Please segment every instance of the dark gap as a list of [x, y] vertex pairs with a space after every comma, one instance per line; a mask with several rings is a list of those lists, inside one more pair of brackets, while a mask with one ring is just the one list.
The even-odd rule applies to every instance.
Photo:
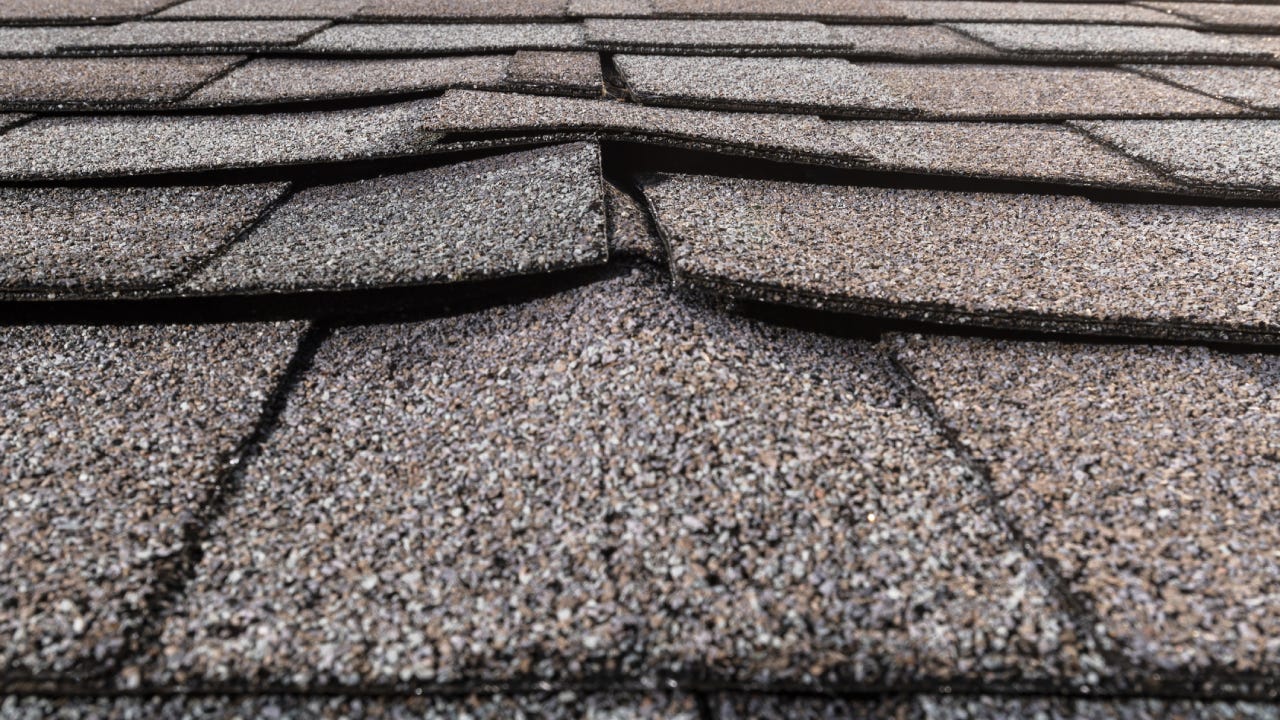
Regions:
[[632, 99], [632, 93], [623, 74], [616, 64], [612, 53], [599, 53], [600, 57], [605, 95], [613, 99], [628, 101]]

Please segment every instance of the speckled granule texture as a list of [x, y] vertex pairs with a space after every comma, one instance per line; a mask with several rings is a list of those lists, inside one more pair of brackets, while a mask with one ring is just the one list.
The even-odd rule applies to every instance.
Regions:
[[4, 113], [0, 113], [0, 132], [1, 132], [14, 125], [31, 117], [31, 115], [26, 114]]
[[1157, 10], [1121, 3], [1073, 2], [1006, 2], [979, 0], [901, 0], [892, 6], [911, 20], [938, 21], [1062, 22], [1153, 25], [1189, 25], [1189, 21]]
[[366, 0], [189, 0], [158, 13], [155, 17], [159, 19], [204, 19], [235, 18], [277, 19], [307, 18], [336, 19], [348, 17], [365, 4]]
[[666, 253], [660, 240], [650, 228], [645, 213], [639, 204], [633, 198], [610, 183], [607, 183], [605, 196], [609, 219], [609, 245], [611, 257], [636, 257], [643, 258], [656, 262], [665, 262]]
[[1066, 57], [1086, 59], [1095, 58], [1160, 58], [1173, 60], [1196, 57], [1259, 57], [1261, 52], [1234, 38], [1174, 27], [1118, 26], [1083, 24], [1026, 23], [959, 23], [950, 26], [1009, 52], [1042, 56], [1047, 58]]
[[49, 54], [55, 51], [59, 46], [73, 42], [94, 28], [79, 26], [56, 26], [54, 27], [0, 27], [0, 55], [9, 56], [33, 56]]
[[422, 101], [370, 108], [324, 112], [233, 115], [51, 117], [37, 119], [0, 136], [0, 178], [17, 179], [92, 177], [217, 168], [277, 165], [409, 154], [431, 143], [436, 137], [419, 129], [418, 120], [427, 106]]
[[181, 549], [183, 527], [204, 501], [233, 449], [253, 428], [265, 400], [295, 349], [301, 323], [181, 326], [37, 326], [0, 328], [0, 356], [6, 371], [0, 379], [0, 472], [6, 480], [0, 510], [0, 666], [8, 674], [62, 673], [106, 665], [141, 621], [140, 613], [155, 588], [160, 565]]
[[535, 23], [531, 24], [399, 24], [388, 23], [340, 25], [323, 31], [299, 45], [299, 49], [312, 52], [356, 53], [444, 52], [481, 52], [526, 49], [575, 49], [583, 47], [582, 27], [576, 24]]
[[892, 9], [892, 5], [881, 0], [808, 0], [803, 5], [787, 0], [651, 0], [655, 13], [674, 16], [758, 17], [798, 16], [847, 20], [866, 19], [877, 19], [898, 16]]
[[1266, 673], [1280, 658], [1280, 609], [1273, 600], [1280, 574], [1277, 561], [1280, 455], [1280, 356], [1219, 353], [1202, 347], [1066, 344], [911, 336], [895, 341], [896, 353], [974, 454], [988, 465], [998, 495], [1027, 538], [1060, 567], [1073, 592], [1086, 597], [1129, 661], [1177, 676], [1213, 671]]
[[503, 0], [499, 2], [492, 0], [366, 0], [358, 14], [362, 17], [411, 20], [504, 19], [523, 20], [548, 19], [559, 19], [566, 16], [567, 0]]
[[608, 252], [597, 146], [587, 142], [508, 154], [407, 174], [308, 189], [296, 195], [192, 281], [189, 287], [200, 292], [277, 291], [455, 282], [463, 280], [537, 273], [604, 263]]
[[539, 131], [585, 129], [686, 139], [782, 153], [799, 153], [840, 160], [865, 159], [867, 150], [855, 145], [815, 117], [797, 115], [728, 113], [681, 109], [653, 108], [615, 101], [521, 95], [458, 90], [448, 92], [426, 110], [423, 127], [431, 131], [470, 132], [526, 130]]
[[1051, 677], [1083, 681], [1100, 662], [1050, 594], [1040, 573], [993, 517], [980, 486], [921, 412], [894, 389], [890, 368], [874, 346], [775, 328], [685, 305], [637, 269], [627, 275], [533, 302], [422, 323], [341, 328], [320, 348], [228, 514], [219, 521], [187, 595], [163, 627], [160, 682], [252, 677], [294, 685], [581, 677], [604, 671], [639, 677], [697, 672], [738, 681], [899, 683], [939, 677], [993, 681]]
[[671, 694], [635, 695], [623, 693], [582, 694], [567, 691], [532, 695], [508, 695], [376, 697], [303, 697], [294, 695], [234, 696], [79, 698], [0, 697], [0, 717], [10, 720], [152, 720], [156, 718], [194, 720], [481, 720], [689, 720], [699, 720], [697, 702], [689, 695]]
[[173, 0], [5, 0], [0, 6], [0, 20], [76, 21], [85, 20], [98, 22], [136, 17], [160, 9]]
[[482, 87], [498, 85], [503, 81], [509, 60], [507, 56], [459, 56], [461, 57], [362, 59], [289, 59], [267, 58], [254, 60], [199, 90], [187, 99], [189, 106], [253, 104], [429, 91], [450, 87]]
[[241, 58], [224, 56], [218, 57], [56, 58], [0, 59], [0, 105], [11, 106], [33, 105], [67, 107], [172, 101], [185, 96], [213, 76], [225, 70]]
[[1216, 115], [1227, 116], [1248, 113], [1246, 109], [1119, 69], [1105, 68], [982, 65], [914, 65], [884, 63], [863, 65], [863, 72], [890, 93], [917, 107], [926, 115], [944, 117], [1062, 118], [1067, 117], [1164, 117]]
[[1034, 325], [1037, 319], [1075, 319], [1123, 330], [1136, 323], [1158, 323], [1162, 332], [1212, 338], [1217, 327], [1270, 335], [1280, 330], [1280, 300], [1273, 291], [1280, 277], [1280, 210], [1267, 209], [1101, 204], [1072, 196], [979, 193], [839, 186], [694, 176], [663, 176], [645, 184], [644, 191], [671, 251], [674, 268], [691, 280], [739, 285], [794, 294], [796, 301], [819, 306], [849, 302], [868, 306], [862, 311], [927, 318], [932, 309], [967, 314], [984, 325]]
[[291, 45], [326, 25], [325, 21], [311, 20], [210, 20], [206, 21], [157, 21], [126, 23], [87, 32], [64, 47], [97, 50], [163, 50], [173, 48], [239, 49]]
[[832, 58], [756, 58], [686, 57], [651, 55], [617, 55], [615, 61], [630, 89], [642, 100], [694, 102], [700, 105], [784, 106], [810, 109], [877, 110], [909, 110], [911, 106], [887, 88], [862, 66]]
[[595, 52], [556, 51], [517, 51], [508, 69], [507, 81], [537, 89], [559, 90], [599, 95], [603, 92], [601, 57]]
[[649, 0], [569, 0], [567, 12], [572, 17], [641, 17], [651, 15], [653, 11]]
[[777, 48], [800, 49], [815, 47], [840, 46], [840, 41], [832, 37], [823, 24], [809, 21], [665, 20], [633, 19], [589, 19], [584, 20], [585, 35], [588, 45], [621, 49], [638, 48]]
[[1250, 106], [1275, 111], [1280, 110], [1280, 69], [1266, 66], [1153, 65], [1133, 66], [1141, 72], [1224, 99], [1244, 103]]
[[1268, 32], [1274, 32], [1280, 28], [1280, 7], [1269, 4], [1256, 4], [1205, 2], [1144, 2], [1143, 5], [1176, 15], [1186, 17], [1211, 28], [1226, 30], [1250, 30]]
[[828, 697], [782, 696], [771, 694], [721, 693], [711, 697], [712, 717], [716, 720], [852, 720], [856, 718], [872, 719], [877, 718], [900, 720], [918, 720], [920, 713], [914, 712], [910, 699], [894, 697], [882, 699], [848, 699]]
[[1000, 53], [951, 29], [940, 26], [915, 25], [911, 26], [867, 25], [829, 25], [827, 29], [839, 52], [851, 57], [864, 56], [915, 58], [936, 57], [978, 59], [997, 57]]
[[1159, 190], [1175, 190], [1177, 186], [1127, 156], [1105, 148], [1082, 135], [1060, 125], [1020, 123], [848, 121], [829, 123], [856, 147], [867, 148], [875, 159], [874, 163], [889, 170], [993, 178], [1011, 178], [1096, 186]]
[[287, 188], [285, 183], [259, 185], [92, 188], [0, 188], [0, 291], [36, 291], [59, 295], [162, 285], [180, 276], [187, 269], [231, 240]]
[[1274, 190], [1280, 186], [1280, 121], [1270, 120], [1131, 120], [1127, 121], [1075, 121], [1076, 126], [1134, 156], [1154, 163], [1191, 184]]
[[1007, 720], [1011, 718], [1034, 720], [1196, 720], [1277, 720], [1280, 716], [1280, 706], [1264, 703], [1236, 702], [1208, 702], [1150, 699], [1121, 699], [1095, 700], [1084, 698], [1023, 696], [923, 695], [880, 699], [804, 697], [757, 694], [723, 694], [715, 697], [712, 704], [715, 720], [850, 720], [854, 718], [906, 720]]

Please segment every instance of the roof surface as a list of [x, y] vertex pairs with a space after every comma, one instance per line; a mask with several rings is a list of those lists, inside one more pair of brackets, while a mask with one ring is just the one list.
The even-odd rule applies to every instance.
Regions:
[[1269, 3], [955, 0], [14, 0], [0, 7], [0, 510], [0, 718], [468, 717], [659, 718], [1280, 718], [1280, 8]]

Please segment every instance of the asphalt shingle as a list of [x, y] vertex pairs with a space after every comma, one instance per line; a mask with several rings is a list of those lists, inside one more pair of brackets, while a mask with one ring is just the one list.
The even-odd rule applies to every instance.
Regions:
[[1273, 355], [1228, 354], [1201, 347], [1067, 344], [912, 336], [896, 341], [897, 354], [972, 452], [988, 465], [997, 494], [1026, 537], [1059, 566], [1074, 593], [1086, 597], [1129, 661], [1177, 680], [1227, 671], [1264, 673], [1280, 659], [1280, 613], [1272, 599], [1280, 577], [1275, 516], [1280, 505], [1276, 482], [1280, 441], [1280, 359]]
[[1133, 66], [1133, 69], [1178, 85], [1191, 88], [1224, 99], [1271, 111], [1280, 111], [1280, 68], [1261, 66], [1153, 65]]
[[489, 87], [502, 84], [510, 59], [504, 56], [460, 56], [433, 58], [339, 59], [286, 59], [266, 58], [254, 60], [202, 88], [187, 99], [184, 105], [205, 106], [281, 103], [308, 100], [392, 95], [437, 90], [449, 87]]
[[373, 54], [380, 53], [457, 52], [485, 52], [526, 49], [575, 49], [583, 47], [582, 30], [579, 25], [542, 23], [530, 24], [419, 24], [384, 23], [340, 25], [325, 30], [297, 46], [300, 51], [313, 52]]
[[1153, 60], [1232, 59], [1266, 56], [1263, 51], [1233, 37], [1210, 34], [1178, 27], [1116, 26], [1084, 24], [1019, 23], [957, 23], [949, 26], [991, 44], [1002, 51], [1046, 59], [1114, 59]]
[[304, 19], [308, 18], [327, 19], [341, 19], [353, 14], [368, 0], [188, 0], [154, 15], [159, 19], [171, 20], [186, 19]]
[[1069, 196], [1002, 194], [819, 185], [697, 176], [663, 176], [643, 187], [672, 254], [673, 265], [682, 281], [763, 299], [884, 316], [1015, 327], [1129, 335], [1275, 341], [1280, 330], [1280, 306], [1271, 290], [1280, 279], [1280, 211], [1265, 209], [1104, 204]]
[[188, 288], [200, 292], [289, 291], [438, 283], [536, 273], [603, 263], [608, 255], [598, 150], [593, 144], [579, 143], [464, 162], [424, 171], [309, 189], [298, 193], [192, 281]]
[[1218, 30], [1247, 30], [1273, 31], [1280, 30], [1280, 7], [1265, 3], [1187, 2], [1141, 2], [1145, 6], [1166, 12], [1172, 15], [1188, 18], [1208, 27]]
[[0, 106], [68, 108], [161, 103], [180, 99], [217, 74], [225, 71], [241, 59], [234, 56], [198, 57], [58, 58], [0, 59]]
[[605, 198], [609, 222], [609, 249], [611, 257], [633, 258], [638, 257], [645, 258], [655, 262], [665, 262], [665, 250], [662, 246], [661, 241], [650, 229], [645, 213], [639, 204], [630, 196], [609, 182], [606, 186]]
[[0, 179], [44, 179], [121, 176], [209, 169], [281, 165], [412, 154], [429, 145], [437, 137], [420, 129], [420, 118], [427, 106], [422, 101], [363, 109], [320, 112], [249, 115], [129, 116], [63, 117], [40, 118], [0, 135]]
[[570, 17], [642, 17], [651, 15], [653, 11], [649, 0], [569, 0], [567, 12]]
[[78, 21], [107, 22], [133, 18], [161, 9], [174, 0], [7, 0], [0, 4], [0, 20], [11, 21], [72, 22]]
[[319, 350], [229, 513], [220, 521], [186, 597], [165, 623], [159, 680], [198, 681], [250, 676], [293, 685], [588, 677], [599, 672], [648, 678], [695, 673], [741, 681], [904, 683], [926, 678], [1085, 678], [1100, 662], [1049, 592], [1038, 570], [991, 515], [980, 487], [920, 411], [897, 393], [889, 366], [872, 345], [769, 327], [680, 303], [641, 270], [524, 305], [420, 323], [340, 328]]
[[165, 21], [133, 22], [91, 30], [64, 44], [62, 48], [101, 51], [160, 52], [179, 50], [234, 50], [270, 48], [291, 45], [324, 27], [325, 21], [307, 20], [210, 20], [206, 21]]
[[864, 19], [881, 19], [898, 16], [881, 0], [810, 0], [802, 5], [786, 0], [650, 0], [655, 13], [666, 16], [683, 17], [745, 17], [801, 17], [815, 19], [829, 19], [845, 21]]
[[656, 49], [673, 49], [730, 50], [744, 53], [782, 49], [797, 51], [841, 46], [842, 42], [831, 35], [823, 24], [810, 21], [675, 20], [637, 19], [589, 19], [584, 21], [585, 38], [588, 46], [611, 50]]
[[366, 0], [358, 13], [359, 17], [398, 20], [553, 20], [566, 17], [567, 0], [504, 0], [498, 3], [491, 0]]
[[0, 357], [6, 370], [0, 381], [0, 468], [6, 481], [0, 513], [0, 629], [7, 641], [0, 645], [0, 664], [7, 676], [63, 674], [109, 667], [130, 633], [136, 632], [166, 564], [181, 549], [184, 531], [211, 492], [235, 446], [251, 433], [265, 400], [292, 355], [303, 326], [299, 323], [179, 326], [33, 326], [0, 328]]
[[1076, 126], [1134, 156], [1156, 164], [1188, 183], [1242, 189], [1255, 189], [1274, 193], [1280, 186], [1280, 120], [1118, 120], [1114, 121], [1075, 121]]
[[772, 695], [747, 695], [725, 694], [715, 700], [716, 720], [849, 720], [853, 718], [892, 718], [896, 720], [1006, 720], [1011, 717], [1041, 720], [1189, 720], [1277, 720], [1280, 716], [1280, 707], [1263, 702], [1193, 701], [1146, 698], [1098, 700], [1083, 698], [1025, 696], [923, 695], [879, 700], [788, 697]]
[[1051, 1], [1047, 2], [1012, 2], [992, 0], [892, 0], [891, 7], [909, 20], [939, 22], [978, 21], [1018, 22], [1156, 25], [1187, 25], [1192, 24], [1183, 18], [1150, 8], [1124, 3]]
[[116, 188], [0, 188], [0, 256], [5, 259], [0, 271], [0, 290], [57, 296], [161, 286], [181, 277], [191, 267], [226, 244], [286, 190], [285, 183], [232, 186], [176, 186]]
[[0, 56], [16, 57], [39, 56], [54, 53], [60, 46], [74, 42], [93, 28], [82, 26], [56, 26], [52, 27], [0, 27]]
[[599, 55], [592, 52], [556, 51], [518, 51], [511, 61], [507, 74], [507, 80], [523, 89], [537, 91], [580, 94], [599, 97], [603, 91], [602, 67]]
[[925, 58], [983, 60], [1000, 56], [999, 52], [947, 27], [932, 25], [829, 25], [826, 30], [835, 43], [830, 53], [848, 57], [868, 57], [890, 59], [920, 59]]

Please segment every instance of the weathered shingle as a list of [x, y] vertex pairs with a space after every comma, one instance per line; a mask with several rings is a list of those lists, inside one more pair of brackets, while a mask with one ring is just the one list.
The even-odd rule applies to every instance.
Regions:
[[602, 66], [599, 54], [592, 52], [562, 51], [518, 51], [510, 63], [506, 80], [524, 89], [600, 96], [603, 90]]
[[1077, 126], [1137, 157], [1158, 164], [1185, 181], [1195, 184], [1273, 191], [1280, 187], [1280, 121], [1266, 120], [1133, 120], [1125, 121], [1076, 122]]
[[1000, 56], [1000, 52], [944, 26], [932, 25], [829, 25], [827, 30], [834, 43], [831, 53], [849, 57], [901, 58], [908, 59], [933, 58], [981, 60]]
[[966, 446], [988, 465], [996, 493], [1025, 536], [1059, 567], [1074, 593], [1087, 599], [1130, 663], [1183, 677], [1228, 671], [1258, 672], [1277, 663], [1280, 613], [1270, 599], [1280, 578], [1275, 517], [1280, 501], [1276, 488], [1276, 459], [1280, 451], [1280, 365], [1274, 355], [1227, 354], [1200, 347], [1068, 344], [913, 336], [897, 341], [898, 354]]
[[341, 59], [286, 59], [266, 58], [254, 60], [196, 92], [184, 104], [196, 106], [274, 103], [332, 98], [392, 95], [441, 89], [449, 87], [490, 87], [502, 84], [510, 59], [504, 56], [459, 56], [434, 58]]
[[1275, 705], [1264, 702], [1169, 700], [1153, 698], [1101, 699], [1044, 696], [954, 695], [927, 694], [879, 699], [780, 696], [776, 694], [724, 694], [714, 702], [717, 720], [848, 720], [852, 718], [891, 718], [898, 720], [1006, 720], [1010, 718], [1034, 718], [1038, 720], [1163, 720], [1169, 718], [1204, 720], [1275, 720], [1280, 713]]
[[338, 19], [348, 17], [365, 4], [368, 0], [186, 0], [155, 15], [159, 19], [229, 19], [234, 18], [257, 19], [303, 19], [307, 18]]
[[294, 196], [194, 280], [189, 288], [201, 292], [288, 291], [437, 283], [535, 273], [603, 263], [608, 253], [597, 147], [583, 143], [509, 154], [407, 174], [308, 189]]
[[559, 19], [565, 17], [567, 0], [504, 0], [498, 3], [491, 0], [366, 0], [358, 13], [359, 17], [399, 20], [491, 20], [501, 19], [534, 20]]
[[127, 23], [88, 31], [73, 40], [63, 44], [63, 48], [102, 51], [142, 51], [254, 49], [291, 45], [324, 27], [325, 21], [307, 20], [211, 20], [207, 21], [159, 21]]
[[418, 121], [426, 107], [421, 101], [366, 109], [321, 112], [248, 115], [122, 116], [66, 117], [39, 118], [0, 136], [0, 179], [46, 179], [135, 175], [208, 169], [280, 165], [410, 154], [430, 144], [436, 137], [422, 130]]
[[1178, 60], [1262, 57], [1265, 53], [1247, 43], [1233, 38], [1174, 27], [1118, 26], [1082, 24], [1010, 23], [957, 23], [951, 27], [989, 43], [1004, 51], [1048, 59], [1151, 59]]
[[611, 257], [632, 258], [645, 258], [655, 262], [665, 262], [665, 251], [660, 240], [650, 228], [644, 211], [635, 199], [609, 182], [606, 186], [605, 197], [609, 223], [609, 249]]
[[283, 183], [266, 185], [109, 188], [0, 188], [0, 255], [5, 261], [0, 270], [0, 290], [60, 295], [158, 286], [172, 281], [230, 241], [286, 189]]
[[1151, 76], [1160, 78], [1175, 84], [1253, 107], [1274, 111], [1280, 110], [1280, 68], [1261, 66], [1152, 65], [1132, 66], [1137, 70]]
[[586, 19], [584, 23], [586, 42], [592, 47], [616, 50], [625, 50], [646, 48], [667, 49], [688, 48], [705, 49], [730, 49], [741, 52], [781, 49], [793, 51], [839, 46], [843, 43], [832, 36], [823, 24], [809, 21], [674, 20], [619, 19]]
[[171, 4], [174, 0], [7, 0], [0, 4], [0, 20], [13, 21], [72, 22], [79, 21], [104, 22], [124, 20], [153, 12]]
[[683, 280], [745, 295], [824, 308], [845, 308], [866, 314], [1006, 326], [1181, 337], [1275, 339], [1280, 328], [1280, 306], [1269, 289], [1280, 277], [1280, 211], [1266, 209], [1100, 204], [1076, 197], [835, 186], [695, 176], [664, 176], [645, 184], [644, 190], [671, 250], [674, 267]]
[[864, 19], [882, 19], [901, 16], [885, 0], [810, 0], [802, 5], [786, 0], [650, 0], [655, 13], [668, 16], [683, 17], [800, 17], [818, 19], [830, 19], [846, 21]]
[[53, 53], [62, 45], [73, 43], [93, 28], [85, 26], [55, 26], [51, 27], [0, 27], [0, 56], [16, 57], [39, 56]]
[[323, 31], [298, 46], [301, 51], [314, 52], [370, 54], [383, 53], [455, 52], [483, 52], [525, 49], [574, 49], [583, 47], [581, 26], [571, 24], [413, 24], [387, 23], [340, 25]]
[[1100, 2], [1066, 2], [1060, 1], [1038, 2], [1013, 2], [1005, 0], [893, 0], [891, 7], [910, 20], [939, 22], [946, 21], [1050, 22], [1106, 24], [1159, 25], [1190, 25], [1191, 21], [1161, 11], [1126, 3]]
[[182, 549], [183, 533], [209, 495], [237, 444], [251, 433], [266, 399], [294, 350], [301, 323], [224, 325], [34, 326], [0, 328], [0, 357], [6, 370], [0, 380], [0, 467], [6, 482], [0, 521], [0, 630], [6, 639], [0, 646], [0, 663], [6, 674], [58, 676], [109, 668], [130, 635], [140, 628], [148, 602], [160, 590], [162, 567]]
[[77, 58], [46, 58], [0, 59], [0, 107], [38, 107], [65, 108], [159, 103], [182, 98], [216, 75], [225, 71], [243, 58], [233, 56], [211, 57], [189, 57]]
[[1188, 18], [1208, 27], [1220, 30], [1244, 30], [1273, 31], [1280, 29], [1280, 7], [1266, 3], [1191, 2], [1157, 2], [1141, 2], [1145, 6], [1163, 11], [1175, 16]]
[[[1097, 661], [1035, 567], [989, 510], [983, 492], [924, 414], [898, 394], [890, 367], [872, 345], [782, 330], [683, 305], [645, 273], [638, 272], [527, 304], [421, 323], [340, 328], [320, 349], [227, 516], [219, 522], [188, 594], [163, 628], [165, 678], [190, 681], [250, 676], [288, 683], [564, 679], [623, 672], [642, 677], [693, 673], [741, 681], [813, 683], [833, 678], [891, 684], [933, 677], [988, 679], [1080, 676]], [[267, 572], [257, 558], [279, 558]]]

